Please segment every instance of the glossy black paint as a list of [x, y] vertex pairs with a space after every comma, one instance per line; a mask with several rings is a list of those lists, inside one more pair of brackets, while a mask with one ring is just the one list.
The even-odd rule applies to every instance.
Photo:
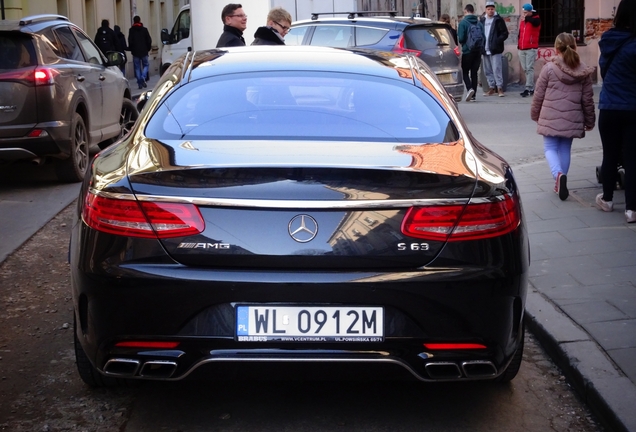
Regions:
[[[84, 351], [98, 372], [112, 358], [132, 358], [140, 361], [177, 359], [177, 371], [167, 379], [182, 379], [204, 363], [252, 361], [370, 361], [401, 364], [420, 380], [434, 380], [425, 367], [432, 362], [490, 361], [500, 375], [511, 360], [521, 340], [529, 258], [528, 237], [524, 220], [510, 233], [494, 238], [461, 242], [428, 242], [406, 237], [399, 228], [407, 207], [388, 205], [399, 200], [431, 200], [437, 203], [486, 199], [506, 194], [519, 198], [513, 175], [507, 163], [471, 137], [447, 93], [425, 77], [430, 73], [422, 63], [391, 55], [362, 54], [330, 49], [284, 48], [252, 49], [202, 52], [174, 63], [154, 90], [130, 135], [95, 158], [81, 191], [71, 242], [71, 274], [78, 338]], [[427, 143], [406, 146], [394, 143], [320, 143], [325, 150], [318, 154], [301, 151], [305, 142], [269, 141], [256, 146], [240, 141], [208, 142], [209, 152], [193, 151], [198, 143], [151, 139], [144, 135], [145, 124], [174, 89], [210, 74], [228, 74], [257, 70], [335, 70], [339, 72], [373, 74], [414, 84], [432, 96], [448, 112], [461, 137], [457, 143]], [[340, 343], [240, 342], [234, 337], [236, 304], [375, 305], [385, 307], [385, 339], [378, 343]], [[159, 197], [196, 201], [207, 225], [204, 232], [196, 236], [158, 240], [118, 236], [93, 230], [81, 219], [83, 200], [88, 191], [116, 196]], [[294, 242], [287, 231], [290, 220], [297, 214], [311, 215], [320, 227], [317, 238], [307, 243]], [[179, 341], [178, 348], [156, 350], [115, 347], [114, 343], [129, 340]], [[453, 350], [430, 352], [422, 344], [436, 342], [482, 343], [488, 348], [468, 351]], [[398, 243], [427, 243], [429, 250], [398, 250]], [[203, 245], [225, 243], [228, 249], [179, 247], [191, 243]], [[366, 227], [357, 234], [351, 227]], [[324, 201], [334, 206], [318, 207]]]

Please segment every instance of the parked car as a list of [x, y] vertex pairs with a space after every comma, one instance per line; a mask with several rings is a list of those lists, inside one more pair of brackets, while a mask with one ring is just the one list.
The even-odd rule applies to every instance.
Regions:
[[408, 52], [418, 57], [429, 65], [445, 88], [457, 101], [461, 100], [464, 90], [460, 59], [461, 48], [456, 45], [450, 27], [447, 23], [435, 21], [425, 18], [398, 17], [394, 12], [387, 16], [367, 16], [375, 12], [349, 12], [347, 17], [322, 17], [318, 14], [313, 14], [312, 19], [294, 22], [289, 32], [285, 37], [285, 45], [314, 45], [346, 48], [359, 47], [401, 53]]
[[108, 52], [106, 58], [85, 33], [64, 16], [47, 14], [26, 17], [18, 21], [4, 20], [0, 22], [0, 162], [11, 162], [22, 160], [44, 163], [48, 160], [54, 161], [58, 178], [63, 181], [81, 181], [89, 163], [89, 152], [99, 144], [104, 146], [123, 136], [129, 130], [137, 115], [128, 84], [118, 67], [126, 61], [121, 52]]
[[509, 164], [472, 138], [451, 98], [425, 63], [413, 55], [316, 47], [250, 46], [190, 52], [172, 65], [156, 85], [129, 136], [97, 155], [82, 186], [70, 243], [70, 259], [76, 357], [81, 379], [94, 387], [134, 379], [180, 380], [199, 370], [272, 362], [310, 362], [393, 365], [422, 381], [495, 379], [509, 382], [521, 365], [524, 336], [523, 320], [529, 262], [528, 238], [519, 192]]

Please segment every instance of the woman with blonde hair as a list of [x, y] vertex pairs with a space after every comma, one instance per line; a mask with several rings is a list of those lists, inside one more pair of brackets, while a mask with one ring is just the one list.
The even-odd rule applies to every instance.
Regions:
[[583, 138], [586, 131], [592, 130], [595, 124], [595, 107], [593, 97], [592, 76], [594, 69], [582, 63], [576, 49], [576, 40], [570, 33], [561, 33], [556, 37], [555, 48], [557, 55], [544, 65], [537, 82], [531, 108], [531, 119], [537, 122], [537, 133], [544, 136], [544, 152], [555, 182], [555, 191], [561, 200], [565, 200], [569, 194], [567, 187], [567, 174], [569, 170], [573, 138]]

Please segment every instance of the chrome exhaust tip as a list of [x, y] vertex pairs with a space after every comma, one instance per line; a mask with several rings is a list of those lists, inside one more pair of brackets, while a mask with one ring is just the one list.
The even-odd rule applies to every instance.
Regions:
[[173, 375], [177, 368], [177, 363], [173, 361], [159, 360], [153, 360], [144, 362], [140, 372], [140, 377], [149, 378], [169, 378]]
[[458, 379], [462, 378], [462, 374], [459, 367], [456, 363], [450, 362], [436, 362], [432, 363], [425, 364], [425, 369], [429, 375], [432, 379], [441, 380], [449, 380]]
[[497, 370], [493, 363], [489, 361], [480, 361], [467, 361], [462, 363], [462, 369], [465, 375], [469, 378], [478, 378], [493, 377], [497, 375]]
[[107, 361], [104, 367], [104, 373], [108, 375], [117, 376], [127, 377], [134, 376], [137, 372], [141, 363], [137, 360], [131, 359], [115, 358]]

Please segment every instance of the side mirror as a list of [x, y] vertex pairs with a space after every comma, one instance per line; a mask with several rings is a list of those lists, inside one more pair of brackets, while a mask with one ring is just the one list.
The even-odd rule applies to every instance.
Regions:
[[171, 41], [171, 39], [169, 31], [166, 29], [162, 29], [160, 33], [161, 40], [163, 44], [169, 44]]
[[107, 66], [118, 66], [118, 67], [123, 65], [126, 63], [126, 59], [125, 54], [115, 51], [110, 51], [106, 53], [107, 61]]

